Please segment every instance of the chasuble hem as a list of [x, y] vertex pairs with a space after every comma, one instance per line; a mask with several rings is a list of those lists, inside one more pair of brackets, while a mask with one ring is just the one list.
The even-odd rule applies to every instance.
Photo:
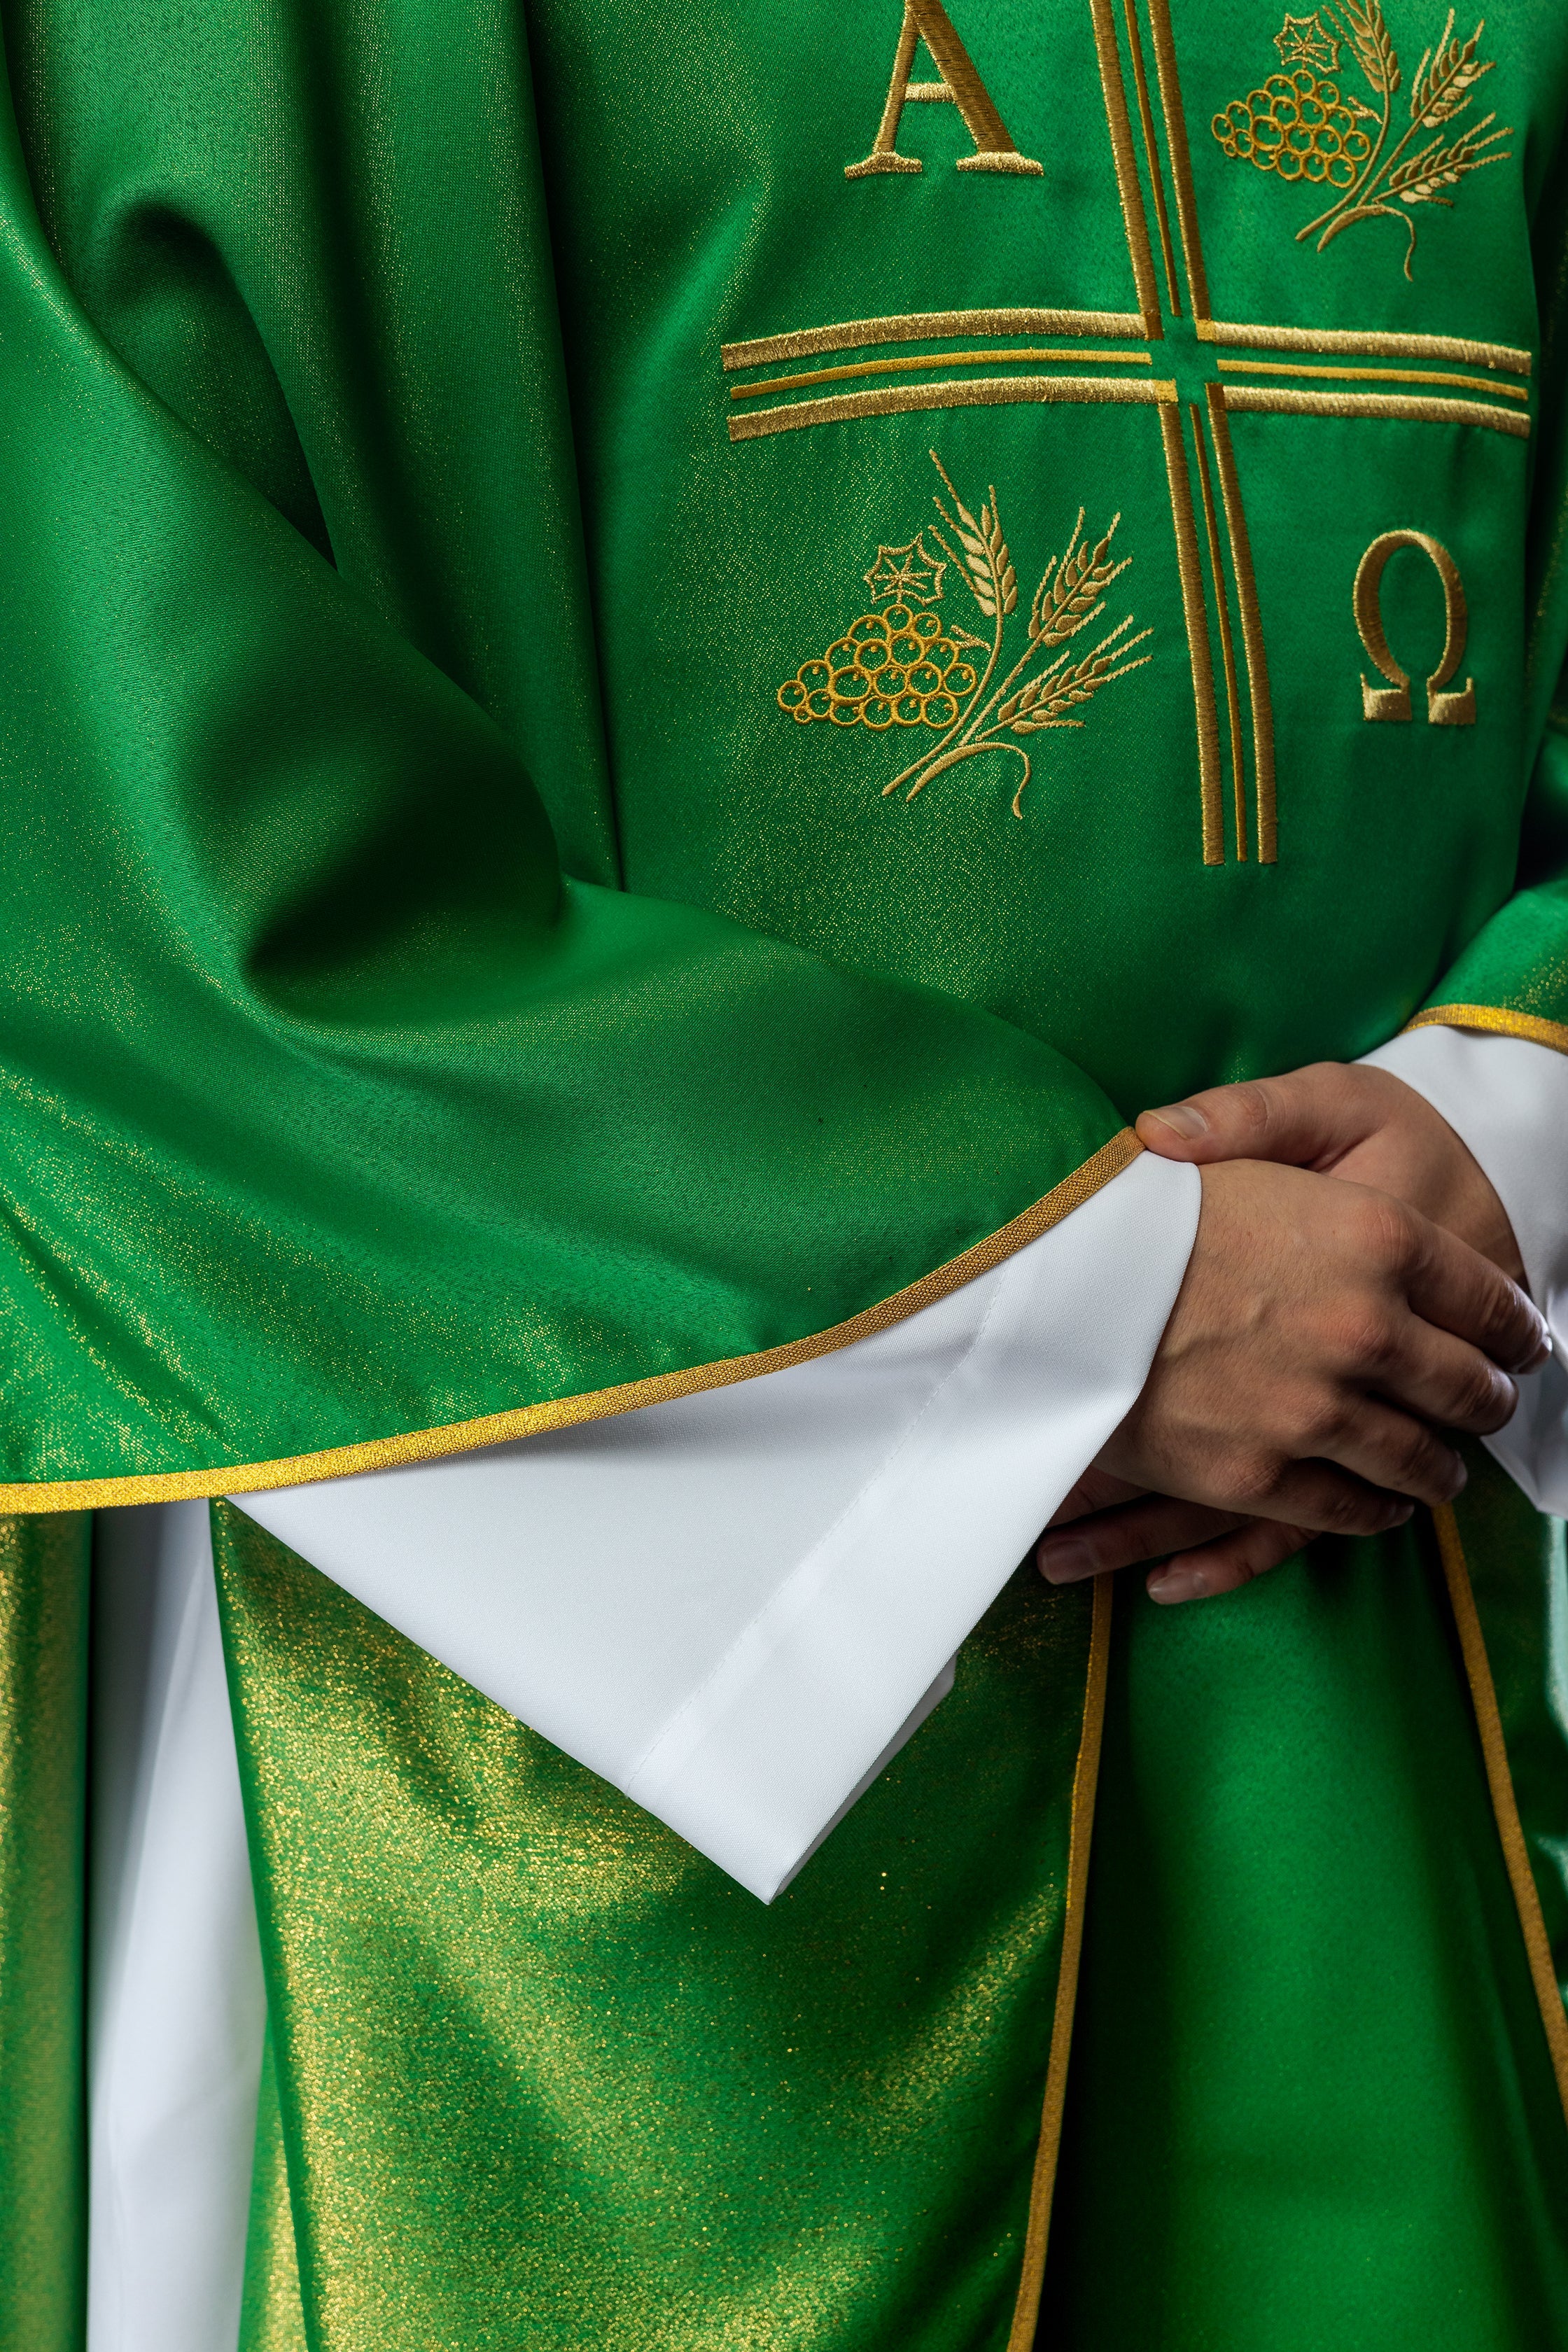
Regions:
[[1131, 1129], [1123, 1129], [1018, 1216], [890, 1297], [822, 1331], [769, 1349], [563, 1398], [514, 1407], [501, 1412], [313, 1453], [198, 1470], [0, 1485], [0, 1514], [31, 1515], [190, 1499], [218, 1499], [275, 1487], [300, 1486], [444, 1456], [643, 1409], [647, 1406], [788, 1369], [890, 1328], [1003, 1263], [1081, 1206], [1143, 1150]]

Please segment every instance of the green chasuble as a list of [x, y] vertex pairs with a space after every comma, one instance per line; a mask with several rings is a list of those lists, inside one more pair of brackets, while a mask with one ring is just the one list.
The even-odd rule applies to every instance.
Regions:
[[[9, 100], [0, 135], [0, 1075], [11, 1139], [0, 1255], [0, 2347], [68, 2352], [79, 2344], [79, 1962], [88, 1520], [99, 1506], [247, 1492], [517, 1437], [795, 1363], [911, 1313], [1058, 1222], [1129, 1163], [1135, 1112], [1194, 1087], [1367, 1051], [1415, 1020], [1568, 1044], [1568, 27], [1559, 0], [1503, 0], [1480, 31], [1423, 1], [895, 0], [804, 9], [775, 0], [3, 0]], [[1175, 1612], [1014, 1580], [963, 1652], [954, 1693], [771, 1910], [220, 1504], [216, 1551], [270, 2005], [243, 2352], [1029, 2352], [1533, 2351], [1568, 2344], [1568, 2032], [1552, 1971], [1568, 1966], [1562, 1536], [1481, 1458], [1462, 1506], [1381, 1545], [1322, 1546], [1236, 1601]]]

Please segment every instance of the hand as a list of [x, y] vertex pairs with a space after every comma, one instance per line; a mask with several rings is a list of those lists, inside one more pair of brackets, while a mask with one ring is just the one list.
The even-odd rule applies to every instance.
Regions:
[[[1500, 1369], [1525, 1370], [1545, 1355], [1544, 1327], [1522, 1296], [1476, 1252], [1402, 1203], [1343, 1179], [1352, 1153], [1407, 1167], [1435, 1205], [1446, 1205], [1500, 1248], [1512, 1242], [1496, 1199], [1452, 1131], [1398, 1080], [1386, 1082], [1381, 1126], [1352, 1082], [1385, 1074], [1328, 1072], [1352, 1079], [1350, 1089], [1321, 1090], [1342, 1108], [1330, 1159], [1342, 1181], [1246, 1161], [1205, 1167], [1204, 1210], [1193, 1260], [1144, 1394], [1096, 1465], [1142, 1496], [1064, 1530], [1058, 1516], [1038, 1553], [1042, 1571], [1060, 1582], [1217, 1537], [1150, 1580], [1157, 1599], [1230, 1589], [1294, 1551], [1314, 1529], [1372, 1533], [1410, 1516], [1408, 1500], [1446, 1501], [1463, 1484], [1463, 1465], [1426, 1423], [1484, 1433], [1503, 1424], [1516, 1394]], [[1221, 1104], [1196, 1137], [1183, 1137], [1163, 1113], [1139, 1129], [1165, 1156], [1217, 1160], [1224, 1150], [1300, 1149], [1312, 1105], [1288, 1121], [1272, 1104], [1267, 1124], [1233, 1087], [1196, 1099], [1200, 1116]], [[1391, 1115], [1402, 1097], [1421, 1107], [1460, 1165], [1433, 1171]]]
[[1494, 1189], [1459, 1136], [1423, 1096], [1391, 1073], [1363, 1066], [1321, 1062], [1279, 1077], [1209, 1089], [1173, 1106], [1142, 1114], [1137, 1135], [1149, 1150], [1165, 1158], [1206, 1165], [1243, 1158], [1287, 1163], [1369, 1186], [1415, 1208], [1488, 1257], [1521, 1286], [1525, 1273], [1510, 1223]]

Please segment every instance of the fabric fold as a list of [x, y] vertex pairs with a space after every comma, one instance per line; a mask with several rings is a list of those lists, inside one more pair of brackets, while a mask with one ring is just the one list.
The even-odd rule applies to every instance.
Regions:
[[1145, 1153], [1065, 1221], [994, 1270], [898, 1326], [810, 1364], [573, 1431], [431, 1465], [240, 1498], [246, 1514], [480, 1692], [631, 1795], [763, 1900], [776, 1894], [910, 1717], [1069, 1486], [1137, 1398], [1183, 1276], [1196, 1226], [1197, 1173]]

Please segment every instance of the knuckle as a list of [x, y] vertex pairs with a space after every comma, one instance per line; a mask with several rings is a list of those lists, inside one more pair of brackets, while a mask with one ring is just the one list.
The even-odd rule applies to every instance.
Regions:
[[1233, 1088], [1233, 1097], [1240, 1124], [1253, 1139], [1260, 1140], [1267, 1137], [1274, 1124], [1274, 1108], [1269, 1088], [1263, 1081], [1240, 1082]]
[[1430, 1433], [1415, 1425], [1401, 1433], [1391, 1453], [1390, 1465], [1394, 1474], [1394, 1484], [1403, 1490], [1425, 1489], [1444, 1485], [1445, 1451]]
[[1415, 1269], [1420, 1255], [1417, 1226], [1405, 1205], [1387, 1196], [1374, 1195], [1362, 1204], [1363, 1244], [1370, 1261], [1381, 1271], [1394, 1279], [1407, 1276]]
[[1353, 1418], [1346, 1400], [1337, 1392], [1330, 1391], [1322, 1393], [1306, 1403], [1298, 1416], [1295, 1435], [1301, 1453], [1310, 1455], [1322, 1454], [1345, 1436]]
[[1287, 1474], [1288, 1465], [1273, 1454], [1257, 1453], [1244, 1455], [1236, 1464], [1229, 1486], [1236, 1508], [1255, 1516], [1268, 1517], [1269, 1506]]
[[1380, 1373], [1389, 1369], [1395, 1351], [1395, 1335], [1392, 1319], [1370, 1301], [1359, 1301], [1342, 1309], [1335, 1319], [1330, 1338], [1339, 1359], [1361, 1373]]
[[1490, 1365], [1482, 1360], [1467, 1368], [1458, 1383], [1451, 1417], [1456, 1426], [1499, 1426], [1511, 1409], [1511, 1397], [1506, 1405], [1502, 1402], [1503, 1385]]
[[1337, 1481], [1324, 1493], [1322, 1512], [1326, 1531], [1349, 1535], [1375, 1532], [1386, 1523], [1387, 1512], [1380, 1498], [1373, 1493], [1363, 1491], [1347, 1482]]

